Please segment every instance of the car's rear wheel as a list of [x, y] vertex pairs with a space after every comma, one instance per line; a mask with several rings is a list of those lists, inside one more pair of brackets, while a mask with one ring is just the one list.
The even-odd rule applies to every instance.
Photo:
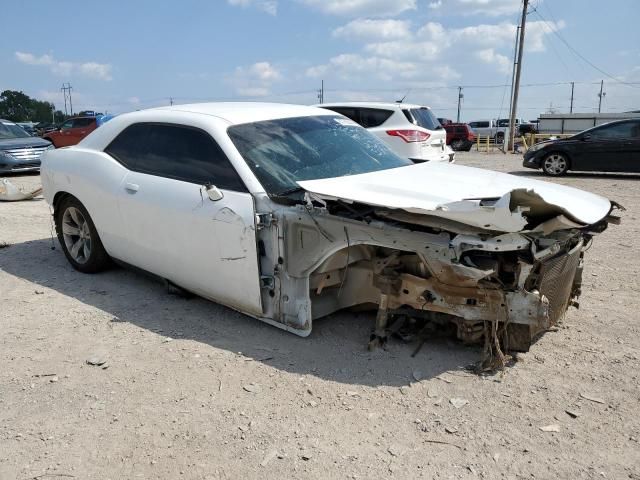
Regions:
[[464, 145], [464, 144], [463, 140], [459, 139], [456, 139], [452, 141], [450, 145], [453, 150], [458, 151], [463, 149]]
[[568, 171], [569, 163], [568, 158], [564, 155], [560, 153], [554, 152], [549, 154], [543, 159], [542, 164], [542, 169], [545, 174], [552, 176], [559, 176], [564, 175]]
[[57, 235], [63, 250], [68, 260], [75, 269], [84, 273], [94, 273], [105, 269], [109, 264], [109, 257], [102, 244], [94, 224], [88, 212], [79, 200], [74, 197], [70, 196], [63, 199], [56, 210], [55, 220]]

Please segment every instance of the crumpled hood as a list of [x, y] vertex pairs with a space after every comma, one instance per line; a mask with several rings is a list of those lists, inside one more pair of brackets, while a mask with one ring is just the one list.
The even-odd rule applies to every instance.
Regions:
[[508, 232], [519, 232], [539, 218], [541, 223], [554, 219], [553, 230], [591, 225], [605, 218], [613, 208], [611, 202], [606, 198], [574, 188], [482, 169], [457, 165], [437, 163], [423, 163], [409, 166], [357, 175], [297, 182], [303, 188], [321, 199], [355, 202], [445, 218], [484, 229]]

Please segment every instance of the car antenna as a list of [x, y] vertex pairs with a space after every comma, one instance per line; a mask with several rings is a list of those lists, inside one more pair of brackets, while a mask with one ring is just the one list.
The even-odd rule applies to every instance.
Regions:
[[410, 93], [411, 89], [408, 89], [408, 90], [404, 96], [399, 100], [396, 100], [396, 103], [401, 103], [399, 104], [403, 103], [403, 102], [408, 95]]

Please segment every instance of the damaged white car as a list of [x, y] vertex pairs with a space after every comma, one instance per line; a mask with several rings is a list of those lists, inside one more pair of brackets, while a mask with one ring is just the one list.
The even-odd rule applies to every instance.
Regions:
[[372, 307], [378, 311], [370, 345], [381, 344], [401, 320], [418, 319], [424, 322], [453, 325], [464, 342], [484, 342], [491, 349], [526, 350], [537, 335], [558, 321], [580, 294], [583, 254], [593, 237], [619, 218], [610, 214], [618, 205], [604, 198], [572, 188], [468, 167], [433, 163], [415, 164], [392, 153], [382, 142], [352, 121], [323, 109], [293, 105], [242, 103], [214, 103], [168, 107], [120, 115], [72, 147], [46, 152], [41, 163], [44, 194], [53, 209], [58, 238], [71, 265], [84, 273], [103, 270], [111, 259], [146, 270], [174, 285], [304, 337], [311, 332], [313, 320], [349, 307]]

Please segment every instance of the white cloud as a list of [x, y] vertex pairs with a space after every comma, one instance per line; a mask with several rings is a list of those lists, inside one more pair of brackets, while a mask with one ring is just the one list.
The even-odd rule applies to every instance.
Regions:
[[492, 65], [497, 65], [499, 71], [503, 73], [508, 73], [511, 67], [509, 59], [504, 55], [497, 53], [491, 48], [480, 50], [475, 52], [475, 56], [480, 60], [485, 63]]
[[[333, 32], [334, 36], [350, 38], [361, 41], [362, 51], [345, 53], [332, 57], [325, 63], [308, 67], [305, 72], [308, 77], [329, 79], [333, 76], [343, 79], [366, 81], [369, 77], [389, 81], [411, 81], [419, 79], [425, 82], [444, 82], [461, 78], [458, 69], [468, 70], [480, 67], [489, 72], [504, 74], [510, 71], [512, 54], [517, 25], [511, 23], [481, 24], [455, 28], [447, 28], [440, 23], [430, 22], [412, 30], [409, 22], [397, 20], [383, 20], [359, 19], [348, 23]], [[546, 50], [546, 37], [554, 31], [565, 27], [564, 22], [550, 23], [531, 21], [527, 26], [525, 45], [527, 52], [541, 52]]]
[[493, 16], [509, 15], [522, 10], [522, 0], [434, 0], [429, 3], [429, 8], [446, 13], [453, 12], [464, 15], [476, 15], [480, 14], [484, 15]]
[[394, 16], [406, 11], [416, 9], [417, 0], [298, 0], [309, 6], [317, 9], [326, 14], [330, 14], [342, 16], [361, 17], [383, 17]]
[[281, 78], [279, 71], [274, 68], [269, 62], [258, 62], [249, 67], [247, 71], [249, 75], [254, 77], [262, 81], [267, 82], [271, 82], [277, 80]]
[[277, 0], [227, 0], [228, 3], [233, 6], [238, 6], [243, 8], [254, 7], [267, 13], [274, 16], [277, 15], [278, 4]]
[[332, 36], [361, 40], [372, 40], [377, 39], [382, 40], [408, 38], [411, 34], [409, 21], [387, 19], [381, 20], [365, 19], [356, 19], [343, 26], [336, 29], [332, 32]]
[[335, 74], [341, 78], [346, 79], [353, 79], [359, 76], [374, 76], [385, 81], [390, 81], [396, 78], [408, 79], [413, 78], [419, 73], [417, 64], [413, 62], [407, 62], [399, 61], [387, 58], [364, 56], [357, 54], [341, 54], [330, 59], [328, 64], [311, 67], [306, 70], [307, 77], [318, 77], [327, 73]]
[[236, 68], [234, 73], [228, 80], [235, 88], [236, 93], [241, 96], [254, 97], [262, 97], [270, 94], [270, 88], [273, 83], [282, 79], [282, 74], [272, 65], [268, 62], [264, 61], [255, 63], [249, 66]]
[[108, 81], [112, 79], [111, 72], [112, 66], [109, 64], [104, 64], [93, 62], [78, 63], [66, 61], [58, 61], [53, 56], [46, 54], [39, 56], [30, 53], [16, 51], [15, 56], [18, 61], [25, 64], [35, 66], [44, 66], [49, 68], [52, 73], [63, 76], [68, 76], [77, 73], [92, 78]]
[[440, 54], [442, 50], [442, 45], [431, 41], [396, 41], [376, 43], [372, 43], [365, 45], [364, 50], [378, 56], [398, 59], [417, 60], [422, 60], [426, 61], [436, 59]]

